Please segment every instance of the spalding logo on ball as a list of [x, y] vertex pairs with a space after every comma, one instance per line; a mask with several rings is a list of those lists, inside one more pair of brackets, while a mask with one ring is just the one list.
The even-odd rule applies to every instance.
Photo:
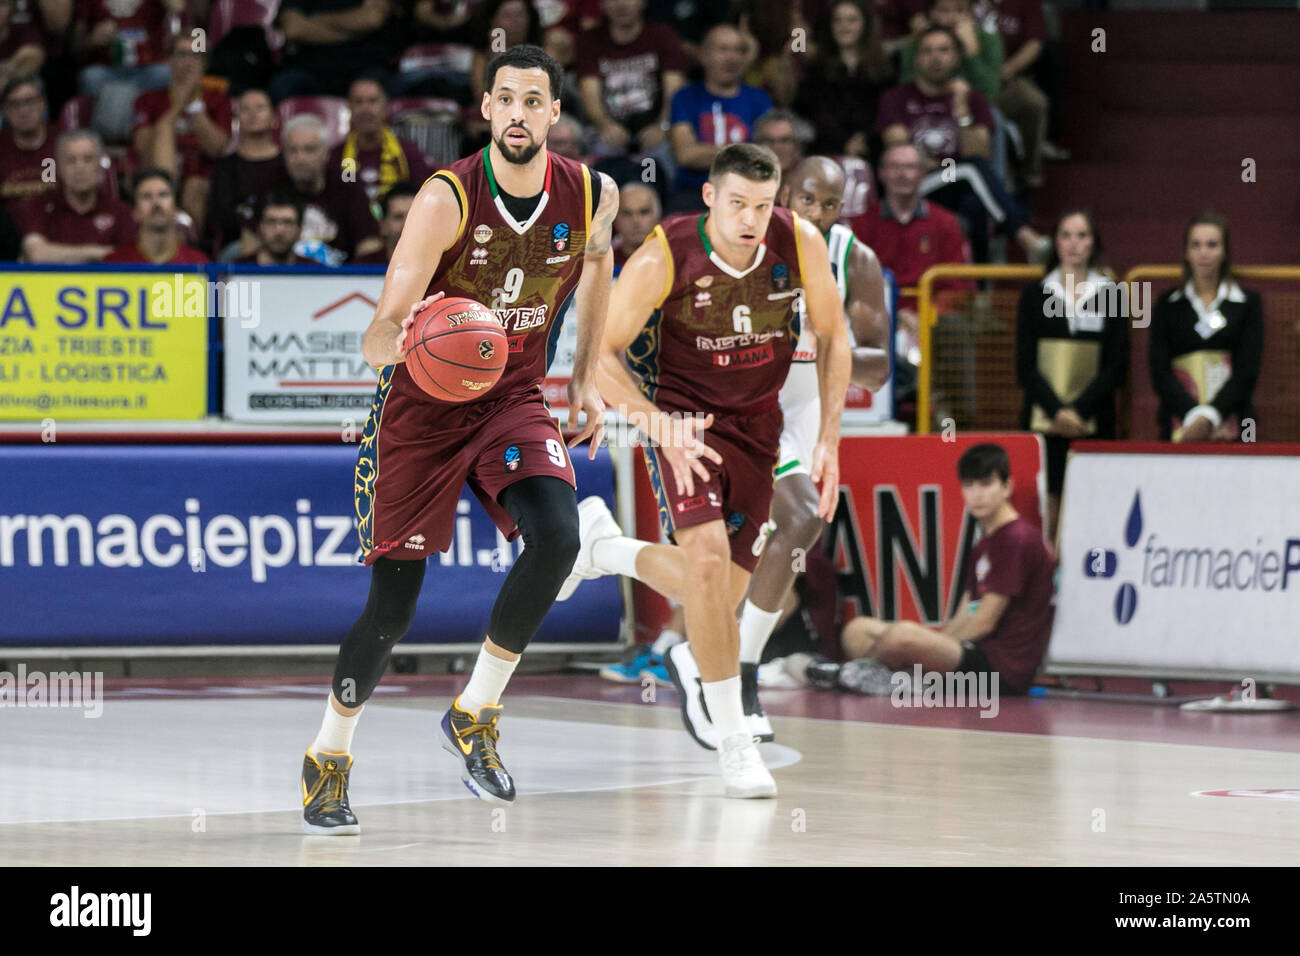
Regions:
[[405, 356], [408, 371], [412, 379], [425, 393], [441, 401], [457, 403], [483, 398], [498, 383], [508, 361], [507, 339], [500, 320], [485, 304], [463, 297], [447, 297], [437, 301], [416, 316], [409, 330]]

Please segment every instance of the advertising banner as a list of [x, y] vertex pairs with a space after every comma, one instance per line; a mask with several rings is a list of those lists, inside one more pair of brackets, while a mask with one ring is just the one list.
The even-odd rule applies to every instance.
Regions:
[[383, 284], [383, 275], [261, 275], [246, 273], [231, 276], [240, 284], [256, 284], [259, 307], [257, 316], [223, 315], [226, 418], [243, 423], [306, 423], [363, 427], [374, 396], [377, 374], [361, 356], [363, 334], [372, 321]]
[[[5, 595], [5, 614], [0, 616], [0, 647], [336, 644], [342, 639], [365, 605], [371, 574], [361, 564], [352, 491], [356, 446], [68, 446], [52, 444], [0, 447], [0, 462], [11, 479], [0, 489], [0, 592]], [[454, 541], [448, 552], [430, 557], [415, 622], [405, 641], [411, 644], [478, 644], [485, 634], [491, 606], [523, 543], [507, 543], [467, 489], [459, 502]], [[537, 643], [616, 643], [624, 606], [617, 577], [586, 582], [570, 601], [554, 605], [537, 637]], [[593, 462], [575, 454], [573, 464], [583, 495], [599, 494], [613, 506], [613, 470], [607, 450]]]
[[207, 400], [208, 284], [204, 271], [0, 271], [0, 419], [25, 421], [130, 420], [196, 420], [205, 417]]
[[828, 532], [840, 579], [840, 592], [847, 603], [846, 616], [864, 614], [891, 620], [908, 618], [933, 627], [943, 623], [955, 610], [963, 592], [970, 549], [978, 536], [978, 523], [966, 513], [956, 469], [961, 454], [972, 445], [990, 441], [1004, 447], [1011, 461], [1012, 505], [1023, 517], [1040, 526], [1045, 482], [1041, 440], [1036, 435], [1015, 433], [964, 434], [949, 441], [942, 436], [867, 437], [844, 438], [840, 447], [841, 493], [839, 509]]
[[1130, 673], [1169, 677], [1215, 676], [1300, 681], [1300, 458], [1251, 455], [1075, 454], [1070, 457], [1063, 496], [1059, 589], [1048, 666], [1102, 673]]

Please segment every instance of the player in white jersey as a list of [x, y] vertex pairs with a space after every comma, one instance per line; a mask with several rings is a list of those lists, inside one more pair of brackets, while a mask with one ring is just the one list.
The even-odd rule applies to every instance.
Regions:
[[[764, 648], [781, 616], [781, 609], [797, 577], [795, 557], [816, 544], [826, 524], [818, 515], [819, 492], [810, 477], [812, 454], [819, 433], [821, 412], [817, 370], [817, 340], [810, 323], [804, 322], [785, 384], [779, 396], [784, 422], [768, 527], [772, 529], [753, 575], [739, 621], [742, 699], [750, 735], [767, 742], [773, 739], [773, 730], [758, 701], [757, 669]], [[875, 392], [886, 383], [889, 373], [889, 323], [882, 270], [875, 253], [839, 223], [845, 184], [842, 168], [830, 158], [813, 156], [797, 165], [779, 191], [778, 201], [823, 232], [850, 332], [853, 383]], [[669, 653], [688, 691], [684, 715], [697, 742], [714, 743], [714, 735], [701, 696], [689, 692], [696, 669], [688, 644], [677, 645]]]

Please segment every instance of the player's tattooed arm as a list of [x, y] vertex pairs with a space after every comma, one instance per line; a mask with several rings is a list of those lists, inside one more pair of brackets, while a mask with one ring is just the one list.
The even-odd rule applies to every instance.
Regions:
[[403, 361], [406, 332], [417, 313], [443, 293], [425, 297], [429, 283], [444, 251], [453, 244], [461, 224], [459, 205], [450, 185], [444, 179], [430, 179], [421, 188], [408, 212], [407, 223], [415, 222], [413, 228], [404, 228], [391, 260], [375, 315], [363, 338], [362, 353], [369, 366], [380, 368]]
[[590, 256], [601, 256], [609, 253], [611, 247], [613, 223], [618, 211], [620, 194], [618, 186], [610, 176], [604, 173], [597, 173], [601, 186], [601, 192], [599, 204], [592, 219], [591, 228], [586, 247], [586, 254]]
[[848, 282], [849, 294], [845, 309], [854, 341], [852, 352], [852, 383], [876, 392], [883, 387], [889, 377], [889, 323], [883, 274], [877, 255], [867, 246], [859, 241], [851, 247], [848, 269]]
[[618, 208], [619, 196], [617, 187], [608, 175], [599, 172], [601, 187], [600, 200], [592, 220], [584, 252], [582, 271], [575, 294], [578, 332], [572, 374], [568, 388], [569, 428], [577, 432], [581, 415], [586, 414], [586, 424], [569, 443], [571, 447], [590, 438], [589, 458], [594, 458], [604, 434], [604, 404], [596, 383], [596, 363], [607, 314], [613, 270], [613, 257], [611, 249], [612, 224]]

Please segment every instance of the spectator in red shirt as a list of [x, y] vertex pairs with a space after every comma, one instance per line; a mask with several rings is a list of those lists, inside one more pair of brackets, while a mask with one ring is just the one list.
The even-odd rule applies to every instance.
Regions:
[[658, 193], [646, 184], [634, 181], [624, 184], [620, 189], [620, 206], [613, 225], [614, 236], [611, 246], [614, 256], [614, 272], [616, 276], [629, 257], [648, 237], [662, 218], [662, 211]]
[[96, 98], [93, 125], [109, 142], [129, 141], [134, 101], [141, 91], [165, 88], [171, 80], [165, 39], [170, 35], [168, 22], [171, 16], [184, 14], [187, 0], [78, 0], [78, 13], [74, 30], [73, 49], [80, 61], [87, 64], [79, 75], [79, 92]]
[[320, 265], [316, 260], [305, 258], [294, 251], [301, 234], [303, 210], [300, 202], [286, 191], [275, 189], [266, 195], [258, 216], [256, 229], [259, 245], [257, 252], [235, 259], [234, 263], [264, 266]]
[[407, 215], [419, 190], [419, 184], [409, 181], [395, 183], [383, 196], [381, 202], [382, 210], [379, 225], [380, 238], [383, 242], [383, 248], [348, 263], [355, 265], [386, 265], [390, 262], [401, 235]]
[[1031, 257], [1044, 258], [1051, 243], [1026, 223], [1019, 206], [989, 162], [994, 118], [985, 98], [956, 75], [960, 65], [960, 43], [950, 29], [933, 25], [922, 32], [917, 47], [915, 82], [890, 89], [881, 99], [876, 125], [886, 146], [911, 142], [922, 151], [931, 172], [921, 184], [920, 191], [955, 212], [969, 224], [971, 241], [977, 262], [988, 261], [988, 222], [991, 218], [1006, 237], [1014, 237]]
[[92, 130], [72, 130], [61, 134], [55, 146], [60, 189], [44, 196], [26, 200], [19, 205], [15, 218], [23, 235], [22, 254], [27, 262], [74, 264], [100, 261], [116, 247], [133, 242], [137, 232], [131, 208], [119, 199], [106, 195], [102, 187], [104, 155], [102, 141]]
[[644, 154], [665, 149], [671, 99], [684, 83], [687, 64], [674, 31], [665, 25], [645, 22], [645, 0], [600, 0], [604, 17], [598, 26], [581, 34], [576, 63], [583, 104], [589, 123], [595, 125], [606, 152]]
[[840, 685], [874, 695], [889, 695], [895, 687], [891, 672], [918, 664], [927, 671], [995, 675], [994, 692], [1026, 693], [1032, 684], [1048, 645], [1053, 617], [1055, 558], [1037, 526], [1019, 515], [1010, 503], [1013, 486], [1008, 456], [1002, 446], [981, 443], [966, 450], [959, 460], [958, 474], [967, 511], [980, 523], [981, 537], [972, 548], [965, 587], [957, 612], [937, 631], [913, 621], [888, 622], [863, 615], [847, 623], [841, 637], [847, 657], [854, 658], [839, 671]]
[[107, 263], [193, 264], [207, 264], [209, 260], [203, 253], [181, 242], [176, 220], [177, 214], [173, 179], [167, 171], [160, 168], [146, 168], [133, 175], [134, 217], [140, 229], [135, 242], [117, 247], [103, 261]]
[[169, 88], [144, 92], [135, 101], [133, 145], [138, 164], [169, 170], [180, 183], [180, 206], [193, 220], [195, 235], [203, 235], [213, 161], [224, 153], [230, 143], [232, 112], [229, 99], [224, 92], [205, 86], [204, 75], [207, 59], [205, 51], [194, 49], [194, 41], [187, 33], [173, 37], [170, 61], [171, 81]]
[[235, 152], [217, 159], [213, 166], [205, 224], [204, 248], [215, 258], [222, 259], [253, 255], [258, 247], [256, 220], [258, 208], [269, 191], [288, 182], [277, 138], [278, 116], [266, 91], [259, 89], [247, 89], [237, 98], [236, 108], [239, 125], [239, 141]]
[[22, 76], [11, 80], [5, 85], [2, 96], [4, 127], [0, 132], [0, 199], [12, 212], [19, 201], [51, 193], [56, 189], [54, 136], [45, 120], [46, 102], [43, 83], [38, 76]]
[[319, 118], [310, 114], [298, 114], [285, 125], [283, 137], [285, 167], [289, 178], [288, 190], [304, 207], [302, 241], [308, 245], [298, 251], [325, 264], [335, 265], [381, 248], [377, 224], [363, 192], [344, 182], [336, 171], [328, 172], [323, 126]]
[[409, 180], [423, 182], [433, 171], [414, 143], [398, 139], [386, 122], [389, 99], [383, 87], [374, 79], [358, 78], [349, 87], [350, 131], [344, 142], [334, 146], [327, 163], [332, 175], [340, 175], [343, 181], [361, 187], [372, 210], [378, 211], [380, 197], [397, 183]]
[[7, 85], [12, 78], [38, 74], [45, 60], [42, 36], [34, 24], [15, 24], [12, 19], [15, 9], [14, 0], [0, 0], [0, 87]]
[[[850, 220], [850, 227], [859, 240], [875, 251], [882, 265], [892, 272], [900, 289], [915, 287], [923, 273], [936, 264], [970, 262], [970, 256], [957, 219], [948, 211], [923, 199], [918, 192], [924, 168], [921, 152], [910, 143], [887, 148], [882, 156], [879, 172], [883, 190], [881, 202], [870, 204], [865, 213]], [[920, 362], [917, 302], [915, 293], [901, 293], [898, 301], [896, 350], [899, 360], [896, 366], [897, 390], [902, 397], [915, 387], [916, 369]], [[936, 284], [936, 305], [942, 313], [956, 297], [974, 289], [974, 283], [966, 280], [944, 280]]]

